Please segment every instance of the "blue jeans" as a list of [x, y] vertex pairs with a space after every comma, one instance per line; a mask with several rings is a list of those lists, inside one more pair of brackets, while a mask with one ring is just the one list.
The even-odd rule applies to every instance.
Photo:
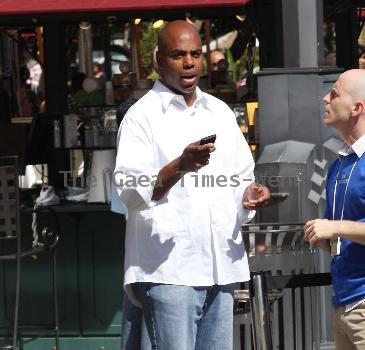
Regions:
[[139, 308], [131, 303], [126, 294], [124, 294], [123, 307], [122, 332], [121, 340], [122, 342], [122, 350], [151, 350], [151, 345], [146, 326], [143, 317], [142, 309]]
[[143, 306], [143, 312], [153, 350], [232, 350], [233, 344], [233, 285], [202, 287], [195, 287], [148, 283], [135, 283], [133, 287], [135, 294]]

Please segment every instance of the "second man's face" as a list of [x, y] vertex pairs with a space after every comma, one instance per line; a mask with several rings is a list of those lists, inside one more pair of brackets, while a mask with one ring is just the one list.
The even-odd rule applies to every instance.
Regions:
[[203, 59], [201, 41], [198, 34], [188, 28], [177, 28], [179, 29], [170, 32], [163, 51], [158, 52], [158, 62], [162, 81], [172, 90], [184, 96], [194, 94], [201, 74]]
[[325, 125], [334, 127], [338, 129], [342, 129], [349, 121], [353, 107], [353, 100], [350, 94], [345, 87], [346, 87], [345, 83], [347, 83], [346, 77], [340, 75], [340, 77], [328, 93], [324, 96], [323, 100], [325, 109], [324, 114], [324, 123]]

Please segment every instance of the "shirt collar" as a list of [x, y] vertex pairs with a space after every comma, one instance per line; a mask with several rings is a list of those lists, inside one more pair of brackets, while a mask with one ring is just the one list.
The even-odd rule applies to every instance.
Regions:
[[[175, 102], [186, 107], [184, 108], [188, 108], [182, 96], [175, 93], [158, 80], [156, 80], [153, 89], [159, 96], [164, 110], [165, 112], [171, 104]], [[206, 94], [201, 91], [198, 86], [196, 89], [196, 97], [195, 104], [201, 103], [211, 110], [208, 99], [207, 100]]]
[[346, 156], [353, 153], [357, 153], [356, 154], [359, 158], [364, 154], [365, 150], [365, 134], [364, 134], [357, 140], [356, 141], [352, 146], [348, 146], [347, 144], [344, 144], [338, 152], [341, 155]]

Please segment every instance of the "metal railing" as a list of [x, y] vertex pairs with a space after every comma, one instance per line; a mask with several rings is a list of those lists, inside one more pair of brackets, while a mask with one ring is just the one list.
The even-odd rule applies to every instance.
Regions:
[[[313, 308], [314, 299], [312, 294], [304, 296], [303, 288], [308, 287], [331, 285], [331, 277], [329, 273], [315, 273], [315, 252], [304, 240], [303, 223], [263, 223], [243, 225], [243, 235], [251, 271], [251, 278], [248, 289], [236, 290], [235, 295], [236, 302], [243, 303], [243, 312], [251, 312], [253, 346], [255, 350], [273, 350], [273, 340], [270, 313], [274, 302], [282, 298], [291, 299], [292, 310], [285, 310], [280, 313], [286, 312], [291, 314], [292, 324], [286, 324], [291, 328], [292, 340], [288, 342], [283, 335], [283, 329], [279, 330], [280, 335], [276, 334], [275, 345], [282, 349], [313, 349], [315, 332], [312, 328], [308, 337], [306, 332], [312, 325], [309, 318], [314, 316]], [[286, 296], [282, 289], [292, 288], [292, 293]], [[280, 327], [285, 327], [285, 317], [281, 315]], [[295, 306], [299, 304], [296, 299], [299, 299], [300, 308]], [[311, 315], [304, 315], [308, 310]], [[309, 306], [307, 311], [304, 304]], [[298, 296], [297, 290], [301, 291]]]

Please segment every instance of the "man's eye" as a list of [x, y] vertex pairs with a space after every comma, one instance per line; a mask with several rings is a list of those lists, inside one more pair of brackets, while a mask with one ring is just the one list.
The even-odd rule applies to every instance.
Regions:
[[335, 91], [333, 90], [331, 90], [330, 93], [330, 98], [333, 99], [337, 97], [337, 95]]
[[177, 59], [183, 57], [183, 54], [178, 52], [173, 54], [172, 53], [172, 58]]
[[194, 58], [199, 58], [201, 56], [201, 52], [193, 52], [192, 55]]

